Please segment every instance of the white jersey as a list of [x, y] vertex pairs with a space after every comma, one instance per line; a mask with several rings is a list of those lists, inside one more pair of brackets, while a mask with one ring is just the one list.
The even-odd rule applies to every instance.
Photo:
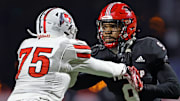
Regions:
[[64, 95], [68, 88], [72, 86], [75, 83], [78, 72], [84, 72], [96, 75], [108, 77], [112, 77], [122, 75], [126, 72], [125, 64], [118, 64], [101, 60], [98, 60], [91, 57], [91, 51], [89, 47], [86, 42], [73, 39], [69, 39], [63, 36], [56, 38], [40, 38], [42, 39], [33, 38], [27, 39], [23, 42], [18, 50], [18, 58], [19, 62], [18, 71], [16, 75], [16, 84], [13, 91], [8, 100], [9, 101], [34, 101], [42, 101], [46, 100], [51, 101], [62, 101]]

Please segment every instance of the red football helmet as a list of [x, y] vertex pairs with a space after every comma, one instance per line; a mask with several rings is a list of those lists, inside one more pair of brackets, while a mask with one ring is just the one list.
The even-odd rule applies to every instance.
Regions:
[[[118, 2], [114, 2], [109, 4], [104, 8], [103, 9], [101, 12], [97, 22], [98, 30], [98, 37], [104, 44], [107, 48], [112, 48], [117, 46], [120, 40], [121, 41], [126, 41], [130, 39], [135, 36], [136, 26], [137, 28], [137, 22], [136, 17], [134, 13], [129, 6], [124, 3]], [[112, 23], [116, 22], [118, 26], [120, 23], [121, 25], [121, 31], [119, 33], [119, 38], [117, 38], [115, 42], [108, 43], [103, 40], [103, 34], [102, 25], [105, 21], [106, 23], [110, 22], [114, 22]]]

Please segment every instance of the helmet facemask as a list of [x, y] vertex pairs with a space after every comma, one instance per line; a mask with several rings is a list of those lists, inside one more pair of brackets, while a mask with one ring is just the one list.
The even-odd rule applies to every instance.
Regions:
[[108, 20], [103, 20], [97, 21], [98, 31], [98, 38], [105, 46], [109, 48], [113, 48], [113, 47], [117, 46], [120, 35], [121, 30], [121, 26], [119, 22], [119, 20], [118, 20], [106, 19]]
[[[106, 47], [111, 48], [115, 47], [121, 42], [127, 41], [125, 40], [128, 36], [127, 31], [127, 26], [125, 22], [124, 21], [126, 20], [121, 20], [105, 19], [107, 20], [103, 20], [97, 21], [98, 31], [98, 38], [102, 44], [103, 43]], [[114, 38], [113, 36], [115, 35], [112, 35], [113, 33], [116, 34]], [[108, 33], [107, 35], [104, 33]], [[110, 39], [109, 40], [109, 41], [106, 40]], [[127, 23], [127, 20], [126, 21]], [[107, 28], [108, 27], [110, 28]]]

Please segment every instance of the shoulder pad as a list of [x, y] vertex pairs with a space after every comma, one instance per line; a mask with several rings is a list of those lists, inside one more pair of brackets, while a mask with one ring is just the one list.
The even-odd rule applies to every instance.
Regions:
[[88, 44], [84, 41], [71, 39], [70, 42], [74, 45], [86, 45]]
[[150, 37], [147, 37], [143, 38], [139, 40], [139, 44], [138, 44], [134, 47], [140, 47], [141, 49], [141, 54], [142, 52], [146, 54], [151, 54], [151, 59], [149, 59], [156, 62], [157, 61], [158, 63], [153, 63], [156, 64], [160, 63], [160, 61], [166, 62], [167, 61], [168, 61], [167, 55], [167, 51], [165, 47], [158, 39]]
[[100, 51], [105, 49], [105, 46], [101, 44], [97, 44], [91, 47], [92, 53], [92, 55], [95, 55]]

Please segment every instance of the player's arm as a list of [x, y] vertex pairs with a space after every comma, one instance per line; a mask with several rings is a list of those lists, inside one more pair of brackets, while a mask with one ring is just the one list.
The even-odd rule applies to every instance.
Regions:
[[72, 71], [84, 72], [87, 73], [100, 76], [110, 77], [119, 76], [123, 75], [126, 71], [126, 65], [122, 63], [117, 64], [110, 61], [105, 61], [96, 59], [91, 57], [91, 51], [89, 46], [83, 41], [74, 41], [74, 39], [71, 43], [73, 44], [71, 45], [69, 45], [66, 49], [63, 56], [64, 61], [68, 61], [68, 63], [70, 63], [72, 67]]
[[155, 60], [151, 62], [152, 68], [156, 75], [154, 76], [156, 76], [159, 83], [158, 85], [144, 84], [144, 86], [143, 90], [141, 94], [150, 96], [156, 98], [171, 98], [175, 99], [179, 98], [180, 94], [180, 85], [176, 75], [171, 66], [168, 64], [167, 51], [165, 47], [159, 41], [155, 39], [153, 39], [151, 43], [152, 47], [152, 51], [151, 49], [153, 55], [157, 57], [152, 60]]
[[126, 65], [122, 63], [116, 64], [118, 63], [114, 63], [110, 61], [105, 61], [96, 59], [92, 57], [89, 58], [89, 59], [85, 61], [81, 64], [78, 65], [72, 68], [74, 69], [72, 70], [77, 71], [87, 73], [100, 76], [111, 77], [121, 76], [125, 74], [126, 72]]
[[141, 92], [140, 93], [140, 94], [147, 95], [150, 97], [157, 98], [168, 98], [175, 99], [179, 98], [180, 94], [180, 86], [176, 75], [169, 64], [167, 63], [163, 63], [165, 64], [160, 65], [161, 67], [159, 68], [162, 68], [158, 71], [157, 76], [157, 78], [160, 84], [159, 85], [145, 84], [144, 85], [143, 91]]

